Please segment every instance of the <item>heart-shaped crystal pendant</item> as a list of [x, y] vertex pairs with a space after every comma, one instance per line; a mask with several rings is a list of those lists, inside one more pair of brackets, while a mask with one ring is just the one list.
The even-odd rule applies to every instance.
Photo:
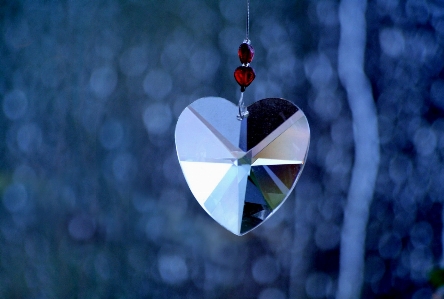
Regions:
[[249, 116], [240, 121], [236, 118], [238, 107], [223, 98], [207, 97], [197, 100], [184, 109], [177, 122], [175, 136], [177, 154], [183, 172], [191, 191], [204, 210], [218, 223], [236, 235], [243, 235], [255, 228], [266, 220], [282, 205], [293, 189], [302, 171], [307, 155], [310, 137], [309, 127], [305, 114], [296, 106], [287, 100], [276, 98], [267, 98], [254, 103], [248, 107]]

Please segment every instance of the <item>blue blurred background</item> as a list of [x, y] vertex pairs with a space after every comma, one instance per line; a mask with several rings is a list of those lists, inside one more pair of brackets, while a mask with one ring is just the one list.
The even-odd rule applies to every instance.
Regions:
[[[293, 194], [269, 221], [245, 237], [236, 237], [213, 222], [190, 194], [176, 158], [174, 139], [175, 122], [184, 107], [202, 96], [222, 96], [236, 103], [241, 93], [232, 75], [239, 62], [236, 50], [245, 37], [246, 1], [236, 0], [123, 0], [85, 1], [0, 0], [0, 197], [0, 298], [166, 298], [170, 299], [213, 298], [346, 298], [338, 289], [342, 268], [341, 237], [355, 158], [354, 123], [346, 90], [338, 74], [338, 60], [341, 38], [340, 0], [251, 1], [250, 38], [255, 49], [254, 67], [257, 77], [243, 96], [247, 105], [266, 97], [282, 97], [292, 101], [305, 111], [311, 127], [312, 138], [307, 163]], [[440, 290], [430, 283], [430, 271], [443, 266], [444, 134], [444, 2], [437, 0], [375, 0], [367, 3], [361, 40], [365, 47], [363, 71], [369, 81], [378, 124], [380, 157], [374, 166], [378, 171], [371, 202], [365, 208], [363, 243], [348, 243], [364, 264], [348, 265], [360, 273], [356, 279], [361, 298], [440, 298]]]

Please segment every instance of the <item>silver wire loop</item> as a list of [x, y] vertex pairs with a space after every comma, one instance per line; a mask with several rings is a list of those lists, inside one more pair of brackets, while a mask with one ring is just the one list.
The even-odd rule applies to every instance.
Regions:
[[238, 105], [239, 110], [239, 114], [237, 115], [237, 119], [241, 121], [242, 120], [247, 117], [248, 117], [249, 113], [247, 109], [244, 104], [243, 99], [243, 92], [241, 92], [241, 94]]

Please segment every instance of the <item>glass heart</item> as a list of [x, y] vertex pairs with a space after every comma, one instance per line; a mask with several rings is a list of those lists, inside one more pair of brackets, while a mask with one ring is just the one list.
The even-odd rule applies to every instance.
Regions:
[[206, 97], [197, 100], [184, 109], [177, 121], [175, 136], [177, 154], [183, 173], [191, 191], [204, 210], [218, 223], [236, 235], [242, 235], [248, 233], [266, 220], [282, 205], [293, 189], [303, 169], [309, 148], [310, 130], [305, 114], [295, 105], [287, 100], [276, 98], [267, 98], [254, 103], [248, 107], [249, 116], [241, 121], [237, 120], [238, 106], [222, 98]]
[[252, 83], [255, 78], [255, 73], [253, 69], [249, 66], [240, 66], [236, 68], [234, 73], [234, 77], [237, 83], [242, 87], [247, 87]]

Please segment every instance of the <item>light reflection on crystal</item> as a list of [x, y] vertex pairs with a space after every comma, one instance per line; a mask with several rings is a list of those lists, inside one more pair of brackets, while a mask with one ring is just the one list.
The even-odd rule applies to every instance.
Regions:
[[180, 165], [190, 188], [199, 203], [210, 216], [227, 229], [237, 235], [242, 235], [252, 230], [268, 218], [285, 200], [293, 189], [302, 170], [308, 150], [310, 134], [307, 120], [303, 112], [290, 102], [282, 99], [269, 98], [257, 102], [248, 107], [249, 117], [239, 122], [236, 118], [238, 108], [233, 104], [221, 98], [201, 98], [187, 107], [180, 116], [176, 128], [176, 145]]

